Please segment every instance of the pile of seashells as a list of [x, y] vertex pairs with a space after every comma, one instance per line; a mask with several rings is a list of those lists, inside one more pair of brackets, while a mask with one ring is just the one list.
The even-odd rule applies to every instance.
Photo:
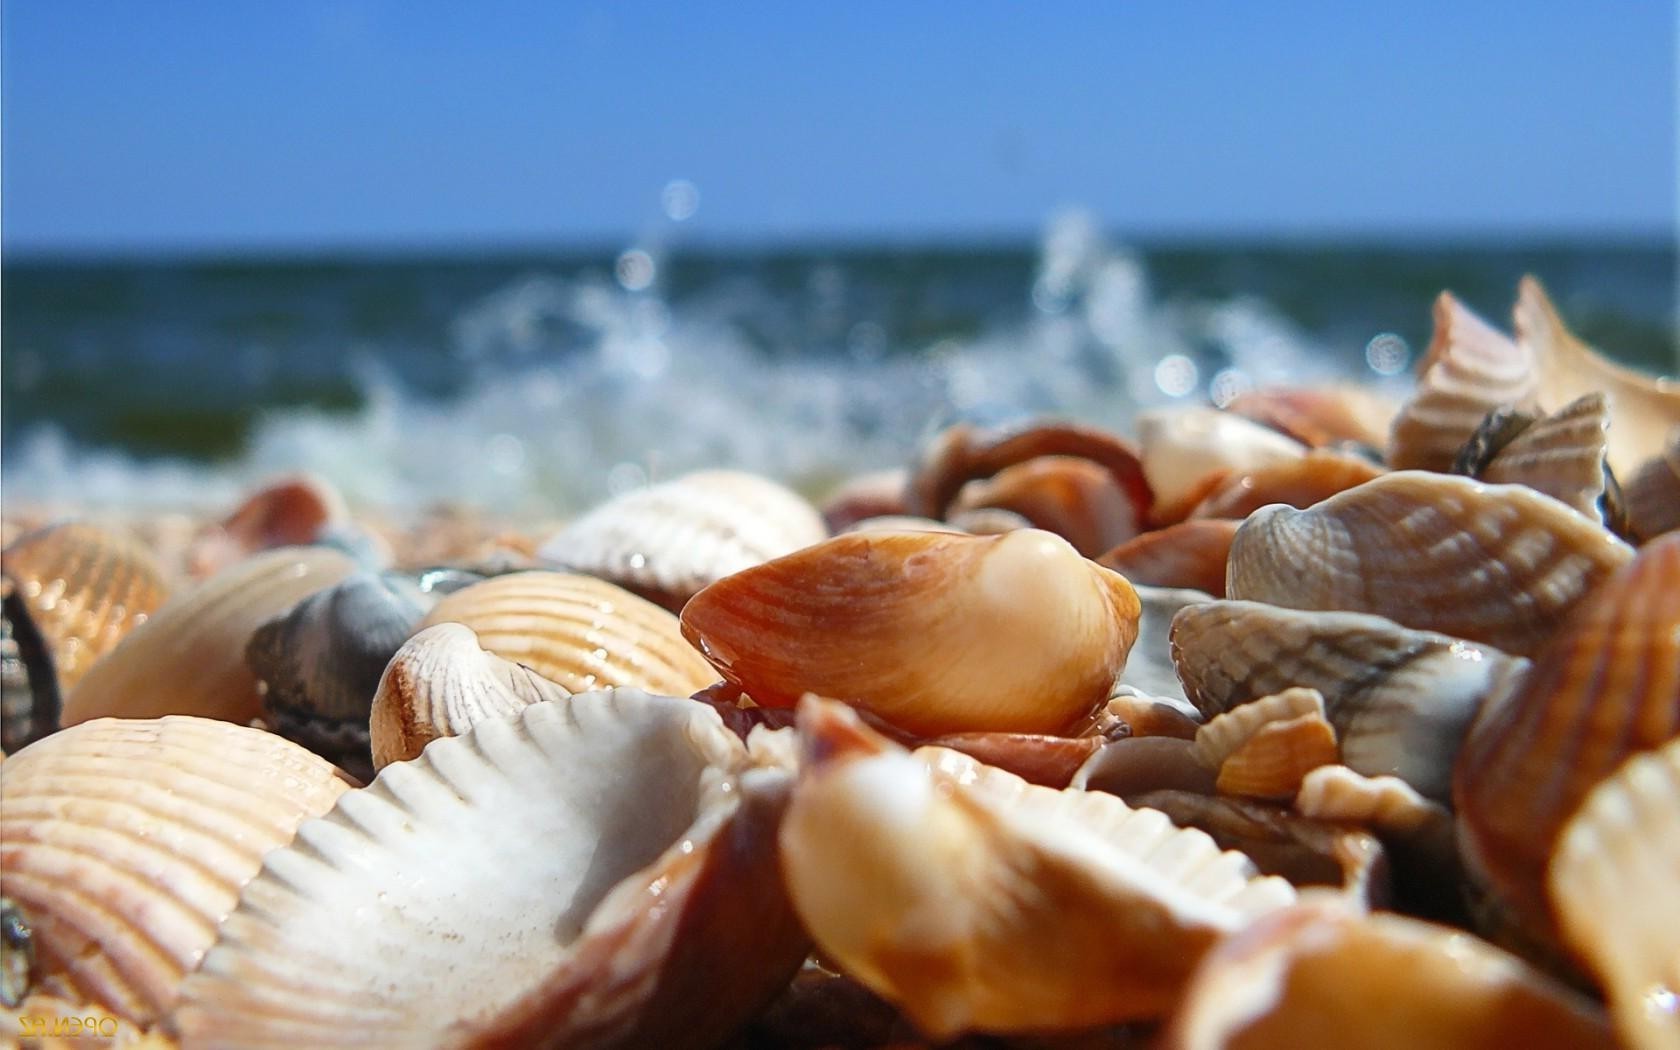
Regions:
[[455, 515], [407, 532], [351, 515], [325, 484], [282, 481], [214, 524], [7, 523], [0, 824], [6, 1035], [28, 1044], [168, 1047], [853, 1047], [928, 1045], [1064, 1047], [1680, 1047], [1680, 386], [1620, 369], [1578, 342], [1529, 278], [1509, 338], [1444, 293], [1414, 393], [1398, 407], [1356, 388], [1274, 389], [1141, 417], [1136, 442], [1093, 427], [1047, 422], [1002, 432], [952, 427], [905, 471], [853, 479], [817, 507], [781, 484], [731, 471], [701, 472], [621, 495], [540, 537]]

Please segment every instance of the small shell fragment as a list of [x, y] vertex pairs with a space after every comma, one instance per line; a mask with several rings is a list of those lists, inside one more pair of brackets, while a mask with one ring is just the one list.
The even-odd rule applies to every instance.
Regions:
[[1325, 716], [1323, 698], [1313, 689], [1295, 688], [1239, 706], [1211, 720], [1197, 732], [1197, 749], [1202, 762], [1218, 772], [1216, 787], [1222, 793], [1269, 799], [1294, 798], [1303, 777], [1313, 769], [1337, 762], [1339, 755], [1335, 731]]
[[1383, 470], [1361, 457], [1333, 451], [1315, 450], [1300, 458], [1266, 465], [1253, 470], [1230, 474], [1191, 510], [1189, 518], [1242, 519], [1262, 507], [1276, 502], [1302, 509], [1380, 476]]

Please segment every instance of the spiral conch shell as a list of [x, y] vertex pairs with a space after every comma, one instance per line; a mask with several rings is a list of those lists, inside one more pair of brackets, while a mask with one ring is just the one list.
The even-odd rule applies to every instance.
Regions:
[[985, 537], [923, 532], [848, 534], [724, 579], [696, 595], [682, 613], [683, 632], [728, 680], [740, 686], [761, 706], [790, 706], [807, 690], [858, 704], [902, 729], [924, 735], [975, 730], [1054, 733], [1102, 702], [1137, 637], [1141, 603], [1126, 579], [1079, 556], [1063, 539], [1035, 529]]
[[100, 719], [63, 730], [7, 759], [0, 783], [0, 879], [32, 925], [37, 964], [47, 989], [76, 1000], [99, 1002], [130, 1022], [148, 1026], [174, 1003], [182, 977], [195, 968], [266, 852], [290, 841], [299, 822], [327, 811], [347, 786], [330, 764], [278, 736], [225, 722], [178, 716], [151, 721]]
[[799, 709], [805, 762], [780, 838], [789, 895], [822, 950], [860, 981], [898, 1004], [924, 1033], [938, 1040], [966, 1031], [1047, 1031], [1159, 1016], [1171, 1006], [1196, 959], [1222, 935], [1295, 898], [1286, 881], [1256, 875], [1252, 863], [1240, 853], [1223, 852], [1202, 832], [1177, 829], [1159, 812], [1132, 808], [1106, 793], [1040, 788], [953, 752], [928, 748], [911, 755], [870, 731], [843, 705], [810, 698]]

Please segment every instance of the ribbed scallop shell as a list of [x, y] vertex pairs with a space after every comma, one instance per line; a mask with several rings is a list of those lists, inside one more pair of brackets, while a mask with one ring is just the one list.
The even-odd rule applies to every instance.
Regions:
[[1267, 465], [1254, 470], [1229, 475], [1189, 512], [1192, 519], [1209, 518], [1242, 519], [1261, 507], [1278, 502], [1302, 509], [1379, 476], [1384, 472], [1381, 468], [1360, 457], [1332, 451], [1315, 450], [1298, 459]]
[[1017, 512], [1033, 526], [1062, 536], [1083, 555], [1091, 558], [1138, 534], [1143, 514], [1109, 471], [1093, 461], [1069, 456], [1039, 456], [1007, 467], [990, 477], [971, 481], [964, 485], [949, 507], [953, 515], [981, 509], [999, 509]]
[[1680, 762], [1679, 737], [1658, 750], [1633, 758], [1594, 789], [1561, 833], [1548, 871], [1548, 892], [1565, 940], [1602, 980], [1614, 1019], [1624, 1044], [1644, 1050], [1680, 1049], [1680, 944]]
[[1536, 652], [1584, 593], [1631, 557], [1631, 549], [1604, 528], [1525, 486], [1488, 486], [1463, 478], [1405, 470], [1381, 477], [1303, 511], [1277, 505], [1253, 513], [1234, 537], [1228, 566], [1227, 595], [1295, 608], [1376, 613], [1411, 627], [1487, 643], [1521, 656]]
[[[58, 727], [62, 698], [97, 661], [162, 605], [169, 591], [161, 568], [147, 549], [133, 539], [87, 523], [71, 522], [41, 528], [19, 537], [0, 554], [0, 569], [6, 580], [5, 614], [8, 635], [15, 640], [28, 688], [5, 698], [4, 750], [14, 751]], [[8, 694], [23, 683], [7, 683]]]
[[1455, 929], [1390, 914], [1361, 915], [1344, 903], [1320, 900], [1268, 915], [1205, 956], [1161, 1043], [1166, 1050], [1295, 1050], [1306, 1047], [1461, 1050], [1522, 1047], [1526, 1050], [1577, 1050], [1614, 1045], [1601, 1013], [1591, 1003], [1524, 966], [1520, 961]]
[[1228, 473], [1243, 473], [1305, 456], [1306, 448], [1298, 442], [1240, 416], [1210, 408], [1196, 407], [1150, 411], [1140, 415], [1137, 420], [1143, 472], [1155, 496], [1154, 521], [1167, 525], [1182, 519], [1207, 493], [1207, 488]]
[[1381, 617], [1362, 614], [1298, 611], [1256, 602], [1227, 601], [1190, 606], [1176, 616], [1172, 629], [1173, 657], [1188, 697], [1204, 715], [1211, 716], [1297, 685], [1315, 689], [1324, 697], [1328, 717], [1338, 732], [1343, 760], [1352, 769], [1371, 776], [1397, 775], [1430, 797], [1443, 800], [1449, 796], [1453, 761], [1470, 722], [1485, 697], [1508, 687], [1528, 669], [1528, 661], [1440, 634], [1409, 630]]
[[1628, 520], [1633, 533], [1644, 542], [1665, 532], [1680, 528], [1680, 426], [1676, 426], [1670, 433], [1662, 453], [1648, 460], [1623, 486]]
[[532, 571], [494, 577], [446, 596], [421, 620], [420, 629], [451, 621], [470, 627], [485, 650], [527, 667], [570, 692], [628, 685], [662, 695], [686, 696], [716, 681], [718, 676], [682, 635], [675, 615], [617, 586], [592, 577], [548, 571]]
[[298, 824], [329, 809], [346, 787], [330, 764], [278, 736], [212, 719], [173, 717], [150, 721], [103, 719], [67, 728], [10, 757], [0, 782], [0, 880], [32, 926], [37, 968], [48, 989], [73, 999], [101, 1003], [133, 1023], [147, 1026], [174, 1003], [179, 983], [198, 963], [267, 851], [290, 841]]
[[186, 713], [246, 724], [260, 715], [260, 701], [255, 678], [245, 663], [245, 649], [256, 628], [312, 593], [332, 585], [354, 571], [354, 561], [338, 551], [318, 547], [281, 549], [256, 555], [175, 596], [90, 670], [66, 698], [62, 720], [67, 726], [102, 716], [137, 718]]
[[1186, 521], [1140, 535], [1108, 551], [1096, 559], [1098, 563], [1119, 572], [1135, 585], [1196, 589], [1217, 598], [1224, 596], [1227, 561], [1231, 542], [1240, 523], [1231, 520], [1200, 519]]
[[1344, 385], [1338, 386], [1297, 388], [1279, 387], [1243, 392], [1224, 405], [1225, 410], [1273, 428], [1312, 448], [1351, 443], [1371, 448], [1381, 448], [1386, 441], [1388, 429], [1399, 406], [1382, 395], [1362, 387]]
[[861, 705], [901, 729], [924, 735], [980, 730], [1055, 733], [1102, 702], [1138, 636], [1138, 596], [1123, 578], [1081, 557], [1061, 538], [1033, 529], [990, 537], [921, 532], [848, 534], [725, 579], [696, 595], [682, 613], [683, 631], [723, 676], [765, 706], [789, 706], [808, 690]]
[[1498, 332], [1447, 292], [1442, 292], [1434, 304], [1434, 336], [1422, 363], [1417, 388], [1392, 422], [1386, 458], [1393, 469], [1446, 471], [1487, 414], [1503, 405], [1525, 410], [1534, 408], [1537, 388], [1533, 351]]
[[826, 539], [828, 530], [818, 511], [798, 493], [766, 478], [740, 471], [702, 471], [617, 496], [568, 524], [539, 547], [538, 556], [553, 565], [609, 580], [677, 612], [691, 595], [717, 579]]
[[472, 630], [458, 623], [440, 623], [422, 630], [402, 645], [389, 662], [371, 700], [370, 733], [372, 761], [375, 768], [417, 757], [428, 743], [441, 737], [463, 735], [481, 720], [516, 716], [524, 707], [547, 700], [563, 700], [572, 694], [528, 668], [483, 650]]
[[1483, 706], [1457, 759], [1454, 790], [1460, 844], [1468, 866], [1530, 937], [1547, 940], [1551, 926], [1541, 883], [1560, 828], [1596, 784], [1634, 754], [1657, 747], [1680, 734], [1680, 533], [1647, 544], [1636, 559], [1589, 594], [1513, 694]]
[[1425, 798], [1405, 781], [1393, 776], [1366, 777], [1343, 765], [1326, 765], [1313, 770], [1304, 777], [1293, 807], [1304, 815], [1318, 819], [1366, 826], [1382, 833], [1415, 834], [1440, 825], [1441, 821], [1451, 821], [1448, 811], [1442, 806]]
[[1484, 464], [1466, 464], [1468, 474], [1488, 483], [1525, 485], [1565, 503], [1596, 523], [1604, 520], [1600, 503], [1605, 495], [1607, 434], [1611, 421], [1604, 395], [1595, 392], [1584, 396], [1523, 428], [1515, 437], [1493, 452]]
[[905, 513], [942, 519], [963, 486], [971, 480], [990, 477], [1011, 467], [1039, 457], [1073, 457], [1093, 463], [1106, 472], [1131, 505], [1137, 521], [1147, 517], [1153, 499], [1136, 449], [1129, 441], [1109, 431], [1073, 423], [1038, 420], [1012, 427], [984, 430], [960, 423], [941, 432], [924, 452], [905, 489]]
[[858, 980], [899, 1005], [924, 1033], [939, 1041], [968, 1030], [1041, 1032], [1157, 1016], [1169, 1008], [1194, 962], [1220, 936], [1293, 899], [1293, 890], [1281, 880], [1257, 877], [1246, 856], [1221, 850], [1203, 833], [1177, 829], [1161, 813], [1132, 809], [1112, 795], [1038, 787], [950, 751], [928, 748], [912, 756], [864, 728], [850, 709], [812, 698], [801, 707], [800, 730], [807, 756], [781, 835], [784, 873], [795, 905], [823, 952]]
[[1195, 738], [1197, 759], [1207, 768], [1217, 771], [1225, 761], [1267, 724], [1291, 720], [1304, 715], [1325, 715], [1325, 700], [1315, 689], [1294, 687], [1248, 702], [1216, 715], [1198, 729]]
[[710, 709], [691, 701], [619, 690], [526, 707], [517, 718], [485, 721], [464, 736], [438, 740], [417, 760], [388, 765], [369, 788], [347, 793], [327, 816], [300, 827], [295, 845], [270, 855], [166, 1023], [185, 1048], [492, 1045], [513, 1047], [708, 1046], [719, 1044], [785, 985], [809, 947], [781, 891], [773, 834], [790, 785], [784, 773], [747, 769], [744, 749]]
[[1198, 729], [1196, 740], [1198, 760], [1217, 773], [1216, 787], [1220, 792], [1251, 797], [1281, 799], [1294, 797], [1308, 771], [1338, 761], [1336, 734], [1326, 717], [1323, 698], [1315, 689], [1291, 688], [1222, 713]]

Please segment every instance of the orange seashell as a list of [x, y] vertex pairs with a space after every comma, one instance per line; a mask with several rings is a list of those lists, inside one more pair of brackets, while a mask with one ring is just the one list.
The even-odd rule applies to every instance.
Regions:
[[903, 729], [925, 735], [976, 730], [1055, 733], [1103, 701], [1137, 637], [1141, 604], [1125, 579], [1079, 556], [1065, 540], [1036, 529], [988, 537], [923, 532], [847, 534], [727, 578], [698, 593], [682, 611], [682, 632], [724, 676], [765, 706], [789, 706], [808, 690], [855, 703]]
[[1326, 387], [1278, 387], [1243, 392], [1225, 404], [1224, 409], [1286, 434], [1310, 448], [1319, 448], [1348, 443], [1379, 449], [1385, 444], [1389, 426], [1399, 407], [1376, 392], [1357, 386], [1339, 385]]
[[918, 746], [940, 747], [963, 753], [988, 765], [1016, 775], [1028, 783], [1059, 789], [1067, 786], [1075, 774], [1105, 742], [1101, 737], [1068, 737], [1032, 734], [983, 732], [949, 734], [921, 741]]
[[1221, 763], [1216, 786], [1221, 793], [1266, 799], [1289, 799], [1295, 797], [1306, 774], [1319, 767], [1335, 763], [1339, 757], [1334, 730], [1323, 714], [1305, 714], [1292, 719], [1271, 722], [1261, 727]]
[[1137, 421], [1144, 473], [1155, 495], [1156, 504], [1147, 519], [1157, 527], [1179, 522], [1230, 473], [1245, 473], [1269, 464], [1300, 458], [1307, 450], [1299, 442], [1239, 416], [1205, 406], [1152, 411], [1140, 415]]
[[1039, 456], [1005, 468], [991, 477], [968, 482], [959, 492], [950, 507], [952, 516], [979, 509], [1003, 509], [1020, 514], [1032, 526], [1064, 537], [1084, 556], [1092, 557], [1138, 534], [1141, 513], [1109, 471], [1093, 461], [1067, 456]]
[[285, 546], [305, 546], [319, 542], [331, 528], [349, 523], [349, 513], [341, 495], [329, 482], [309, 474], [281, 478], [262, 487], [218, 524], [207, 527], [193, 540], [187, 556], [189, 574], [200, 578], [212, 575], [257, 552]]
[[1210, 518], [1186, 521], [1140, 535], [1114, 548], [1096, 559], [1098, 563], [1119, 572], [1135, 584], [1200, 590], [1215, 597], [1224, 597], [1227, 560], [1231, 543], [1240, 522]]
[[910, 474], [903, 467], [855, 476], [841, 483], [824, 498], [820, 506], [820, 512], [830, 532], [836, 534], [844, 532], [865, 519], [904, 514], [904, 491]]
[[905, 489], [905, 513], [941, 519], [964, 484], [974, 479], [990, 477], [1009, 467], [1041, 456], [1067, 456], [1091, 461], [1109, 473], [1119, 490], [1125, 494], [1139, 520], [1147, 516], [1153, 498], [1135, 447], [1125, 439], [1102, 429], [1070, 423], [1040, 421], [997, 430], [980, 430], [968, 424], [957, 424], [940, 433], [925, 453]]
[[1276, 503], [1303, 508], [1380, 476], [1384, 471], [1361, 457], [1330, 451], [1314, 451], [1299, 459], [1273, 464], [1239, 475], [1229, 475], [1191, 510], [1190, 519], [1213, 518], [1242, 519], [1261, 507]]

